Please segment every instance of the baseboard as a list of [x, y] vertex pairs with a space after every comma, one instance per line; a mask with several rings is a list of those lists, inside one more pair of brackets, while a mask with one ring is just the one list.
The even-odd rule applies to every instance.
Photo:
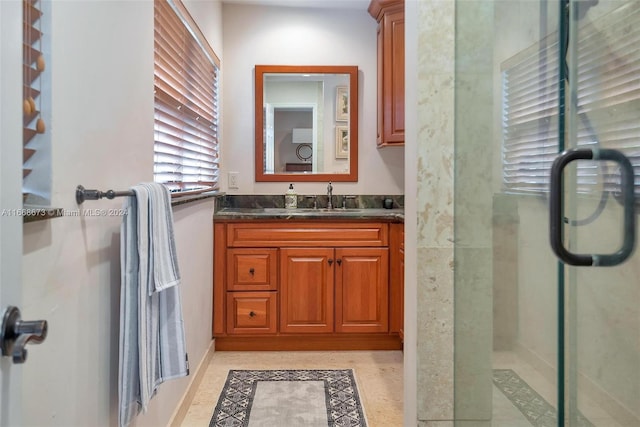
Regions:
[[[640, 419], [599, 385], [584, 375], [580, 374], [579, 383], [581, 386], [581, 392], [584, 392], [586, 396], [595, 402], [616, 421], [622, 425], [640, 425]], [[539, 355], [518, 343], [516, 346], [516, 351], [517, 355], [542, 373], [543, 377], [555, 385], [557, 382], [557, 369], [539, 356]]]
[[191, 376], [191, 380], [184, 395], [183, 396], [179, 404], [173, 414], [168, 425], [172, 427], [179, 427], [184, 420], [195, 395], [203, 378], [215, 350], [214, 340], [212, 340], [208, 349], [204, 356], [197, 367], [194, 374]]
[[220, 351], [327, 351], [350, 350], [400, 350], [404, 347], [398, 334], [388, 334], [315, 334], [297, 335], [293, 334], [268, 336], [264, 335], [238, 336], [240, 335], [216, 337], [215, 350]]

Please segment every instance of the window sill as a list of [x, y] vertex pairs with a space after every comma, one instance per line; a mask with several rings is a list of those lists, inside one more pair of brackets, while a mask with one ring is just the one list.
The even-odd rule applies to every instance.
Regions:
[[[20, 210], [16, 211], [16, 215], [23, 216], [23, 223], [29, 223], [43, 221], [67, 216], [70, 217], [75, 217], [84, 216], [80, 214], [81, 210], [80, 208], [72, 214], [66, 213], [64, 208], [45, 207], [32, 205], [26, 205]], [[212, 198], [220, 195], [221, 193], [217, 191], [213, 191], [204, 193], [174, 197], [171, 201], [171, 206], [173, 207], [189, 204], [198, 201]]]
[[211, 198], [216, 197], [222, 194], [224, 194], [219, 191], [208, 191], [210, 192], [205, 192], [197, 194], [190, 195], [176, 196], [172, 198], [171, 202], [171, 206], [174, 207], [187, 204], [198, 201]]
[[23, 223], [28, 223], [40, 221], [44, 220], [48, 220], [65, 216], [64, 213], [64, 209], [60, 208], [45, 207], [37, 206], [33, 206], [25, 205], [21, 212], [23, 219]]

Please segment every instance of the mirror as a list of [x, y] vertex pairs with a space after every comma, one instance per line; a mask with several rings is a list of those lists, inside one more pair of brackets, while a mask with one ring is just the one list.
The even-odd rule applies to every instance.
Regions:
[[293, 66], [255, 65], [255, 171], [256, 181], [288, 182], [311, 181], [357, 182], [358, 148], [358, 66]]

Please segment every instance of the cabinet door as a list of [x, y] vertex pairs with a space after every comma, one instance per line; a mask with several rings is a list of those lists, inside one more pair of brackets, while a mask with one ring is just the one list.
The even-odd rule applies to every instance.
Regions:
[[404, 10], [402, 9], [385, 14], [381, 23], [383, 28], [383, 79], [383, 127], [382, 144], [404, 144], [404, 27]]
[[341, 248], [336, 250], [336, 331], [364, 333], [377, 332], [388, 332], [389, 328], [388, 316], [389, 312], [388, 286], [389, 280], [388, 248]]
[[282, 248], [280, 254], [280, 333], [329, 333], [334, 331], [334, 248]]

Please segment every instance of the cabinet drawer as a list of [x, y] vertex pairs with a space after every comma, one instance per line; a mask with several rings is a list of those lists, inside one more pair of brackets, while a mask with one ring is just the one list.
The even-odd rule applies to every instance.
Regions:
[[277, 292], [227, 292], [227, 334], [252, 334], [275, 333], [277, 326]]
[[334, 223], [292, 222], [288, 221], [284, 223], [232, 223], [227, 225], [227, 244], [231, 247], [268, 247], [285, 246], [308, 247], [372, 247], [388, 245], [388, 224], [382, 223]]
[[265, 291], [277, 289], [277, 249], [261, 249], [229, 249], [227, 253], [227, 269], [228, 275], [227, 290], [232, 291]]

